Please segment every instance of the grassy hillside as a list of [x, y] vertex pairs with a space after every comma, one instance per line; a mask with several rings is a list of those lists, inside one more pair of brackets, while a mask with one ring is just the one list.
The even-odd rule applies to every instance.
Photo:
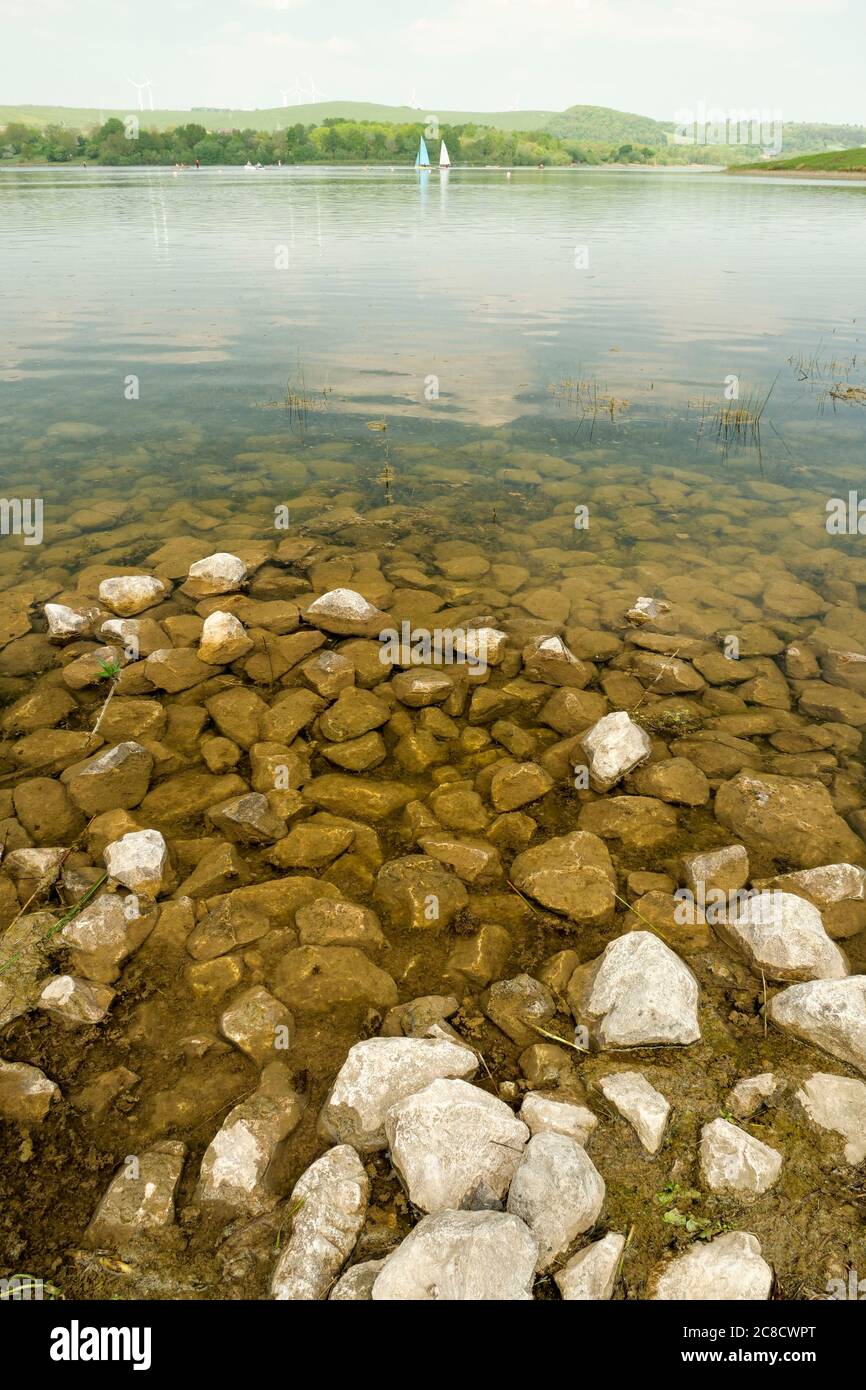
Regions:
[[748, 169], [758, 169], [762, 171], [772, 171], [844, 173], [853, 172], [866, 174], [866, 148], [855, 148], [846, 150], [828, 151], [811, 155], [797, 155], [791, 158], [766, 161], [745, 166]]
[[[19, 121], [38, 129], [50, 124], [87, 131], [114, 117], [139, 114], [144, 128], [162, 131], [194, 121], [215, 132], [244, 129], [273, 132], [294, 124], [317, 125], [331, 117], [396, 124], [425, 122], [434, 113], [441, 124], [488, 126], [506, 131], [543, 131], [558, 137], [617, 146], [626, 143], [664, 148], [675, 124], [600, 106], [575, 105], [561, 112], [539, 111], [476, 112], [388, 105], [374, 103], [332, 101], [253, 110], [195, 108], [191, 111], [161, 109], [139, 113], [135, 93], [130, 90], [130, 103], [126, 108], [110, 109], [12, 105], [0, 106], [0, 126]], [[786, 123], [783, 128], [783, 148], [789, 155], [866, 145], [866, 127], [808, 123]]]

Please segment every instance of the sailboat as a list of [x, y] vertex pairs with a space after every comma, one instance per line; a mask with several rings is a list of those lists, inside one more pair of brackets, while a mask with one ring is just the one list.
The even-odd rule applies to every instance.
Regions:
[[451, 162], [444, 139], [442, 139], [440, 144], [439, 165], [440, 169], [449, 169], [451, 166]]
[[415, 166], [416, 169], [430, 169], [430, 161], [423, 134], [420, 139], [419, 151], [416, 157]]

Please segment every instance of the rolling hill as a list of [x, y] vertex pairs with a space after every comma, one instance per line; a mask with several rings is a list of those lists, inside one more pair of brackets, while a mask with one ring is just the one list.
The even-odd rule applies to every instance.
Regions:
[[799, 155], [786, 159], [771, 160], [739, 167], [735, 172], [745, 172], [758, 171], [762, 172], [845, 173], [866, 174], [866, 148], [855, 148], [846, 150], [826, 151], [811, 155]]
[[[432, 114], [445, 126], [474, 124], [509, 131], [542, 131], [560, 138], [617, 146], [628, 143], [659, 148], [666, 145], [675, 124], [602, 106], [574, 105], [561, 112], [539, 110], [483, 112], [395, 106], [366, 102], [330, 101], [264, 109], [194, 108], [187, 110], [138, 110], [135, 102], [124, 108], [107, 109], [32, 105], [0, 105], [0, 127], [15, 121], [41, 129], [50, 123], [85, 132], [111, 118], [137, 114], [144, 128], [161, 131], [194, 121], [215, 132], [246, 128], [270, 133], [295, 124], [314, 125], [333, 118], [401, 124], [425, 122]], [[796, 122], [783, 125], [783, 148], [794, 154], [866, 146], [866, 127]]]

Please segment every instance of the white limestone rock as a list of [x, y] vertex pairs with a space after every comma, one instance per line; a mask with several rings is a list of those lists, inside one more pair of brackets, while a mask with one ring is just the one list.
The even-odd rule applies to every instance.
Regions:
[[671, 606], [668, 601], [650, 596], [639, 596], [626, 614], [627, 619], [636, 626], [642, 626], [654, 620], [670, 610]]
[[554, 1277], [563, 1301], [605, 1301], [611, 1298], [614, 1290], [619, 1263], [625, 1246], [625, 1237], [616, 1233], [610, 1233], [576, 1254]]
[[124, 1163], [113, 1179], [98, 1205], [84, 1235], [84, 1243], [89, 1246], [123, 1249], [139, 1235], [157, 1236], [173, 1225], [175, 1218], [174, 1198], [187, 1152], [186, 1145], [179, 1141], [164, 1140], [153, 1145], [136, 1157], [138, 1161], [135, 1169]]
[[324, 594], [312, 602], [306, 609], [303, 615], [306, 621], [322, 630], [339, 635], [350, 635], [377, 638], [382, 630], [390, 621], [387, 615], [370, 603], [360, 594], [348, 588], [337, 588]]
[[292, 1086], [291, 1075], [284, 1063], [272, 1062], [262, 1070], [259, 1087], [253, 1094], [231, 1110], [205, 1152], [202, 1160], [197, 1198], [202, 1203], [219, 1203], [250, 1215], [258, 1215], [273, 1208], [279, 1200], [279, 1193], [265, 1180], [279, 1146], [300, 1122], [305, 1102]]
[[157, 917], [156, 911], [142, 913], [136, 894], [125, 898], [113, 893], [103, 893], [88, 904], [62, 928], [60, 935], [63, 941], [77, 953], [76, 964], [88, 977], [109, 983], [119, 974], [119, 966], [139, 948], [155, 925]]
[[657, 1273], [652, 1283], [652, 1299], [658, 1301], [686, 1301], [697, 1300], [753, 1301], [769, 1299], [773, 1283], [773, 1269], [762, 1257], [760, 1244], [754, 1235], [739, 1230], [719, 1235], [709, 1242], [696, 1242]]
[[843, 953], [825, 931], [820, 910], [806, 899], [787, 892], [769, 890], [758, 892], [736, 903], [725, 919], [715, 922], [719, 934], [733, 946], [743, 952], [753, 970], [772, 980], [794, 981], [816, 979], [841, 979], [848, 975], [848, 963]]
[[819, 1127], [842, 1135], [846, 1142], [844, 1152], [846, 1162], [853, 1165], [861, 1163], [866, 1156], [866, 1084], [856, 1079], [825, 1073], [813, 1073], [795, 1094], [811, 1121]]
[[96, 607], [75, 608], [62, 604], [45, 603], [44, 612], [48, 625], [48, 638], [56, 642], [63, 642], [90, 635], [101, 611]]
[[745, 1198], [757, 1197], [769, 1189], [779, 1179], [783, 1161], [780, 1153], [727, 1120], [719, 1118], [704, 1126], [701, 1132], [700, 1161], [703, 1180], [714, 1192]]
[[621, 1071], [600, 1078], [598, 1084], [604, 1095], [627, 1121], [632, 1124], [644, 1148], [651, 1154], [657, 1153], [662, 1143], [671, 1108], [665, 1097], [653, 1087], [643, 1074], [638, 1071]]
[[63, 847], [43, 847], [41, 848], [25, 848], [9, 851], [2, 860], [4, 871], [17, 887], [27, 885], [27, 897], [32, 889], [30, 885], [40, 885], [44, 889], [50, 888], [56, 881], [59, 875], [61, 866], [68, 853]]
[[271, 1284], [271, 1298], [282, 1301], [325, 1300], [330, 1287], [355, 1245], [365, 1220], [370, 1190], [370, 1181], [356, 1151], [350, 1145], [339, 1145], [329, 1150], [306, 1170], [292, 1191], [290, 1205], [294, 1212], [291, 1237], [279, 1256]]
[[219, 595], [236, 591], [241, 588], [248, 574], [248, 567], [238, 556], [225, 552], [217, 552], [194, 563], [190, 566], [183, 590], [194, 597], [206, 597]]
[[372, 1301], [530, 1301], [538, 1250], [534, 1236], [523, 1222], [511, 1214], [493, 1211], [446, 1210], [423, 1218], [387, 1259], [373, 1286]]
[[99, 586], [98, 593], [100, 601], [119, 617], [131, 618], [162, 601], [169, 592], [165, 582], [151, 576], [124, 576], [102, 580]]
[[531, 1135], [548, 1132], [566, 1135], [584, 1147], [598, 1124], [598, 1118], [587, 1106], [560, 1100], [535, 1092], [530, 1092], [525, 1096], [520, 1108], [519, 1117], [529, 1128]]
[[115, 992], [106, 985], [89, 980], [77, 978], [67, 974], [52, 977], [43, 985], [37, 1001], [37, 1006], [58, 1022], [67, 1027], [73, 1027], [98, 1023], [105, 1017], [115, 997]]
[[240, 659], [253, 649], [254, 643], [237, 617], [231, 613], [218, 610], [208, 615], [203, 624], [197, 653], [199, 660], [207, 664], [220, 665], [228, 665]]
[[756, 1113], [761, 1106], [777, 1097], [783, 1088], [783, 1083], [772, 1073], [762, 1073], [753, 1077], [740, 1079], [730, 1091], [726, 1100], [726, 1108], [740, 1119], [747, 1119]]
[[488, 1207], [503, 1199], [518, 1166], [530, 1131], [501, 1100], [462, 1080], [439, 1079], [420, 1091], [395, 1103], [386, 1113], [385, 1130], [391, 1159], [414, 1205], [429, 1213], [469, 1206]]
[[342, 1275], [333, 1286], [328, 1297], [330, 1301], [371, 1301], [373, 1286], [385, 1262], [385, 1258], [376, 1260], [368, 1260], [355, 1264]]
[[455, 629], [453, 635], [453, 650], [470, 668], [481, 672], [488, 667], [500, 666], [506, 652], [508, 640], [506, 633], [489, 626], [483, 626], [477, 628]]
[[581, 745], [590, 758], [589, 771], [590, 783], [594, 790], [601, 792], [608, 790], [649, 757], [652, 751], [651, 739], [644, 729], [635, 723], [626, 711], [617, 711], [601, 718], [580, 738]]
[[318, 1133], [333, 1142], [348, 1143], [363, 1153], [386, 1148], [385, 1118], [388, 1111], [396, 1102], [423, 1089], [438, 1078], [469, 1078], [477, 1072], [478, 1058], [469, 1048], [442, 1039], [399, 1037], [373, 1037], [351, 1047], [322, 1109], [318, 1124]]
[[30, 1126], [41, 1123], [47, 1114], [52, 1103], [61, 1098], [60, 1088], [37, 1067], [21, 1062], [6, 1062], [0, 1058], [0, 1120]]
[[770, 882], [773, 887], [799, 889], [820, 905], [830, 905], [848, 900], [863, 901], [866, 897], [866, 870], [861, 866], [848, 863], [839, 863], [820, 866], [810, 869], [796, 871], [780, 876]]
[[144, 898], [155, 899], [164, 886], [168, 865], [168, 853], [165, 841], [161, 833], [152, 829], [126, 833], [122, 838], [107, 845], [104, 852], [104, 861], [110, 877]]
[[699, 985], [693, 973], [676, 954], [651, 932], [638, 931], [628, 933], [610, 942], [602, 955], [588, 967], [579, 967], [568, 984], [568, 996], [576, 1021], [586, 1026], [601, 1048], [636, 1047], [654, 1044], [689, 1045], [701, 1038], [698, 1016]]
[[858, 975], [839, 980], [815, 980], [790, 986], [773, 997], [768, 1006], [769, 1018], [780, 1028], [866, 1073], [866, 976]]
[[539, 1249], [536, 1268], [540, 1273], [549, 1268], [560, 1254], [581, 1234], [594, 1225], [604, 1202], [605, 1184], [583, 1147], [574, 1140], [564, 1135], [547, 1132], [531, 1137], [512, 1181], [506, 1209], [523, 1220], [535, 1236]]

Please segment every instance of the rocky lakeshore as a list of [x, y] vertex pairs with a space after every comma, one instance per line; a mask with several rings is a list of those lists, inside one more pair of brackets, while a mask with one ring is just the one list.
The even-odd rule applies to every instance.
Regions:
[[[786, 562], [724, 534], [712, 562], [689, 544], [686, 575], [664, 553], [665, 527], [682, 527], [701, 486], [683, 474], [607, 495], [603, 468], [584, 491], [599, 522], [590, 547], [567, 535], [574, 484], [550, 455], [511, 458], [508, 483], [544, 494], [545, 519], [499, 525], [487, 544], [454, 526], [422, 536], [416, 510], [337, 495], [270, 540], [211, 511], [212, 524], [145, 540], [133, 564], [98, 506], [45, 548], [40, 570], [6, 559], [0, 619], [0, 1159], [7, 1198], [0, 1213], [0, 1275], [25, 1269], [78, 1297], [322, 1300], [822, 1298], [862, 1257], [866, 1139], [866, 807], [861, 742], [866, 719], [866, 621], [858, 605], [866, 564], [832, 547], [792, 541]], [[638, 543], [626, 562], [603, 519], [608, 507]], [[751, 483], [751, 516], [767, 505], [773, 484]], [[801, 520], [807, 500], [792, 490], [786, 504]]]

